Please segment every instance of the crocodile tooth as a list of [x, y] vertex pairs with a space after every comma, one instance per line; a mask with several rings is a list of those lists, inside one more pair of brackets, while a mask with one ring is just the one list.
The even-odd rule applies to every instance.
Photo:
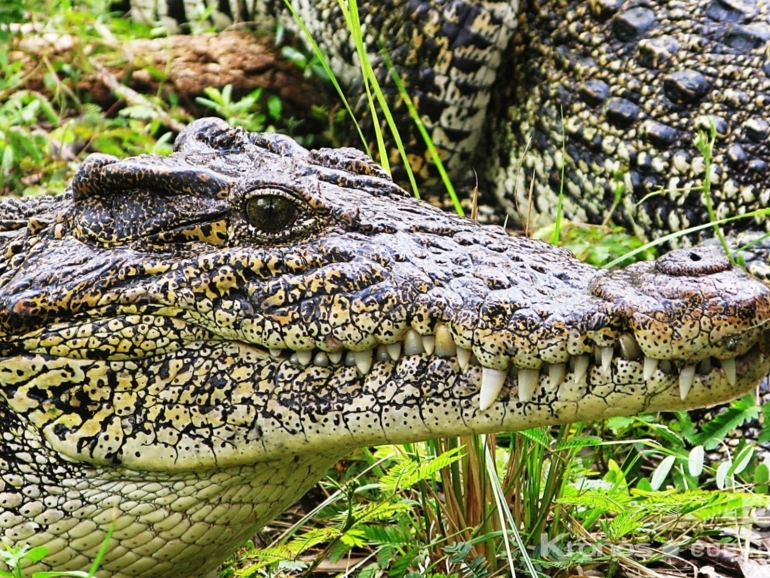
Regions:
[[376, 354], [375, 358], [377, 362], [384, 362], [392, 360], [387, 349], [387, 345], [382, 344], [377, 347]]
[[653, 375], [656, 371], [659, 364], [659, 360], [649, 357], [645, 357], [644, 362], [643, 379], [646, 381], [650, 380]]
[[312, 360], [313, 356], [312, 351], [297, 351], [291, 356], [296, 358], [300, 365], [306, 366], [310, 364]]
[[355, 356], [353, 351], [348, 351], [345, 356], [345, 365], [351, 367], [356, 365], [356, 363]]
[[520, 401], [525, 402], [529, 402], [533, 397], [536, 389], [539, 383], [540, 373], [540, 369], [520, 368], [518, 371], [518, 396]]
[[706, 358], [699, 363], [697, 367], [697, 372], [703, 375], [706, 375], [710, 373], [712, 369], [712, 365], [711, 358]]
[[335, 364], [339, 364], [341, 361], [343, 356], [343, 352], [331, 352], [327, 354], [327, 355], [331, 363]]
[[457, 353], [457, 348], [451, 335], [449, 328], [445, 324], [440, 324], [436, 326], [435, 335], [435, 354], [442, 357], [454, 357]]
[[388, 354], [393, 361], [398, 361], [401, 356], [401, 342], [396, 342], [386, 346]]
[[735, 386], [737, 381], [736, 376], [736, 363], [734, 358], [732, 358], [719, 360], [724, 370], [726, 378], [730, 386]]
[[424, 353], [423, 339], [415, 330], [410, 328], [407, 331], [404, 338], [404, 347], [403, 349], [404, 355], [416, 355]]
[[680, 398], [683, 402], [685, 400], [691, 388], [694, 381], [696, 365], [692, 364], [684, 366], [680, 372], [679, 379]]
[[548, 371], [549, 369], [549, 379], [552, 387], [557, 387], [561, 385], [564, 379], [566, 372], [566, 363], [555, 363], [553, 364], [549, 364]]
[[642, 358], [643, 353], [634, 336], [630, 334], [622, 334], [618, 339], [622, 355], [625, 359], [634, 360]]
[[459, 347], [457, 349], [457, 356], [458, 364], [460, 368], [463, 372], [467, 369], [470, 363], [470, 359], [472, 354], [471, 350]]
[[573, 381], [576, 385], [582, 383], [585, 379], [589, 368], [590, 362], [590, 357], [587, 355], [574, 356], [574, 366]]
[[600, 347], [601, 353], [601, 368], [602, 372], [606, 373], [610, 369], [614, 354], [614, 351], [612, 347]]
[[282, 358], [283, 350], [284, 349], [274, 348], [270, 348], [269, 351], [270, 355], [274, 358], [278, 359]]
[[423, 346], [425, 350], [428, 354], [432, 355], [435, 349], [435, 337], [432, 335], [427, 335], [422, 337]]
[[496, 400], [503, 386], [507, 376], [507, 371], [483, 367], [480, 393], [480, 409], [483, 411], [487, 410]]
[[327, 367], [330, 363], [328, 355], [324, 352], [320, 350], [313, 358], [313, 365], [320, 367]]
[[358, 352], [353, 353], [355, 364], [359, 372], [363, 375], [368, 374], [372, 366], [373, 356], [373, 350], [372, 349], [364, 351]]

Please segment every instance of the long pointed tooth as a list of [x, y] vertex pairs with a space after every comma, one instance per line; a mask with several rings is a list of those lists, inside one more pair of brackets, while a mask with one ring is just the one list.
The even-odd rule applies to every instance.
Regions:
[[496, 400], [503, 386], [507, 376], [507, 371], [483, 367], [480, 393], [480, 409], [483, 411], [487, 410]]
[[694, 364], [690, 364], [683, 367], [679, 375], [679, 381], [680, 397], [684, 402], [693, 384], [694, 380], [696, 366]]
[[529, 402], [533, 397], [539, 383], [540, 373], [539, 369], [520, 368], [518, 371], [518, 396], [520, 401], [525, 402]]
[[401, 342], [397, 342], [387, 345], [387, 350], [388, 354], [393, 361], [398, 361], [401, 356]]
[[313, 357], [312, 351], [298, 351], [295, 352], [297, 360], [301, 365], [305, 366], [309, 365]]
[[726, 378], [730, 386], [735, 386], [737, 381], [736, 370], [736, 363], [734, 357], [729, 359], [724, 359], [720, 360], [721, 365], [724, 370]]
[[447, 326], [443, 324], [439, 324], [435, 330], [435, 351], [436, 355], [444, 357], [454, 357], [457, 353], [457, 348], [451, 336], [451, 332]]
[[644, 361], [643, 378], [645, 381], [649, 381], [658, 368], [659, 360], [645, 356]]
[[414, 330], [410, 328], [405, 334], [404, 339], [404, 346], [403, 351], [404, 355], [415, 355], [422, 354], [424, 351], [423, 338]]
[[343, 356], [343, 352], [331, 352], [327, 354], [327, 355], [332, 364], [339, 364], [341, 361]]
[[634, 336], [630, 334], [622, 334], [618, 339], [622, 354], [625, 359], [632, 360], [639, 359], [644, 355]]
[[566, 372], [566, 363], [555, 363], [549, 365], [549, 379], [552, 387], [554, 388], [560, 386], [564, 380]]
[[429, 355], [433, 354], [435, 347], [435, 337], [432, 335], [427, 335], [422, 337], [423, 346], [425, 350]]
[[356, 366], [358, 370], [362, 375], [366, 375], [370, 370], [372, 366], [373, 350], [365, 350], [367, 351], [355, 352], [353, 353]]
[[579, 384], [583, 382], [587, 374], [590, 362], [590, 357], [587, 355], [574, 356], [574, 366], [573, 381], [575, 384]]
[[610, 369], [612, 360], [613, 360], [614, 352], [612, 347], [601, 347], [601, 368], [602, 372], [606, 373]]
[[469, 366], [470, 360], [472, 354], [471, 350], [459, 347], [457, 349], [457, 358], [460, 369], [464, 372], [467, 368]]

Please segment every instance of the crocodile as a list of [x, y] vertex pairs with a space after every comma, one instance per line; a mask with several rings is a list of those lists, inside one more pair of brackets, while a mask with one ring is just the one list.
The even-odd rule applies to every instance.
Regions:
[[[600, 224], [608, 219], [650, 241], [712, 221], [702, 190], [708, 169], [715, 219], [727, 219], [767, 207], [770, 191], [767, 185], [770, 84], [770, 0], [483, 0], [395, 0], [387, 3], [358, 2], [369, 59], [384, 86], [407, 147], [410, 164], [428, 183], [435, 171], [421, 138], [388, 74], [381, 48], [386, 48], [451, 174], [458, 176], [473, 167], [483, 186], [518, 223], [533, 226], [552, 223], [558, 210], [564, 218]], [[341, 80], [346, 83], [359, 115], [366, 117], [369, 109], [361, 84], [358, 59], [337, 0], [296, 0], [292, 3]], [[225, 18], [266, 20], [276, 17], [285, 28], [299, 28], [282, 0], [207, 2]], [[161, 19], [166, 23], [193, 21], [190, 7], [204, 2], [182, 2], [132, 0], [134, 18]], [[770, 220], [758, 215], [724, 224], [725, 230], [767, 232]], [[712, 159], [708, 160], [694, 143], [699, 132], [715, 129]], [[703, 231], [670, 239], [671, 246], [688, 246], [704, 237]]]
[[339, 458], [357, 446], [407, 442], [714, 404], [750, 391], [770, 369], [770, 288], [732, 265], [713, 247], [683, 249], [612, 272], [581, 263], [566, 250], [446, 213], [407, 194], [375, 163], [354, 149], [306, 150], [285, 136], [244, 132], [216, 119], [200, 119], [179, 135], [171, 156], [144, 155], [124, 160], [93, 153], [80, 167], [65, 193], [57, 197], [5, 198], [0, 205], [0, 537], [7, 545], [47, 546], [49, 557], [24, 566], [24, 576], [40, 570], [88, 570], [110, 527], [115, 527], [98, 576], [189, 577], [206, 575], [245, 540], [304, 493]]

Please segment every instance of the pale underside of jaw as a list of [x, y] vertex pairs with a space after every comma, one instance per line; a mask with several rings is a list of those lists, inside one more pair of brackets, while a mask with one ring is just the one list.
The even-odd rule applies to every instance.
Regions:
[[[497, 401], [509, 376], [516, 378], [518, 399], [522, 402], [531, 402], [535, 396], [543, 375], [547, 375], [549, 388], [564, 388], [570, 390], [579, 397], [584, 390], [589, 372], [595, 368], [609, 376], [613, 360], [617, 358], [642, 364], [644, 382], [650, 381], [659, 372], [667, 376], [678, 374], [679, 396], [685, 401], [698, 375], [706, 375], [720, 371], [727, 383], [734, 387], [738, 383], [736, 357], [721, 359], [710, 357], [696, 363], [686, 364], [645, 356], [632, 334], [622, 334], [613, 347], [595, 347], [593, 354], [573, 355], [564, 363], [543, 363], [539, 369], [517, 367], [512, 364], [506, 370], [482, 366], [478, 400], [480, 410], [485, 411]], [[456, 358], [460, 371], [465, 372], [471, 365], [481, 365], [471, 350], [456, 345], [447, 326], [439, 323], [433, 335], [421, 335], [413, 329], [408, 329], [401, 341], [362, 351], [343, 350], [336, 352], [327, 352], [319, 349], [298, 351], [287, 349], [269, 349], [270, 356], [278, 360], [287, 361], [296, 366], [338, 367], [342, 366], [355, 367], [362, 376], [368, 375], [375, 363], [399, 361], [404, 356], [428, 354], [446, 358]]]

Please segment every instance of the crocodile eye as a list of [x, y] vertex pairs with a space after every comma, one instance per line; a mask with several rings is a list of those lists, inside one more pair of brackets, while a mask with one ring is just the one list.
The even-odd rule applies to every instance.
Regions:
[[268, 233], [276, 233], [293, 224], [297, 217], [297, 208], [295, 203], [285, 197], [277, 195], [264, 195], [262, 196], [255, 196], [248, 199], [245, 206], [247, 219], [252, 226], [261, 231]]

